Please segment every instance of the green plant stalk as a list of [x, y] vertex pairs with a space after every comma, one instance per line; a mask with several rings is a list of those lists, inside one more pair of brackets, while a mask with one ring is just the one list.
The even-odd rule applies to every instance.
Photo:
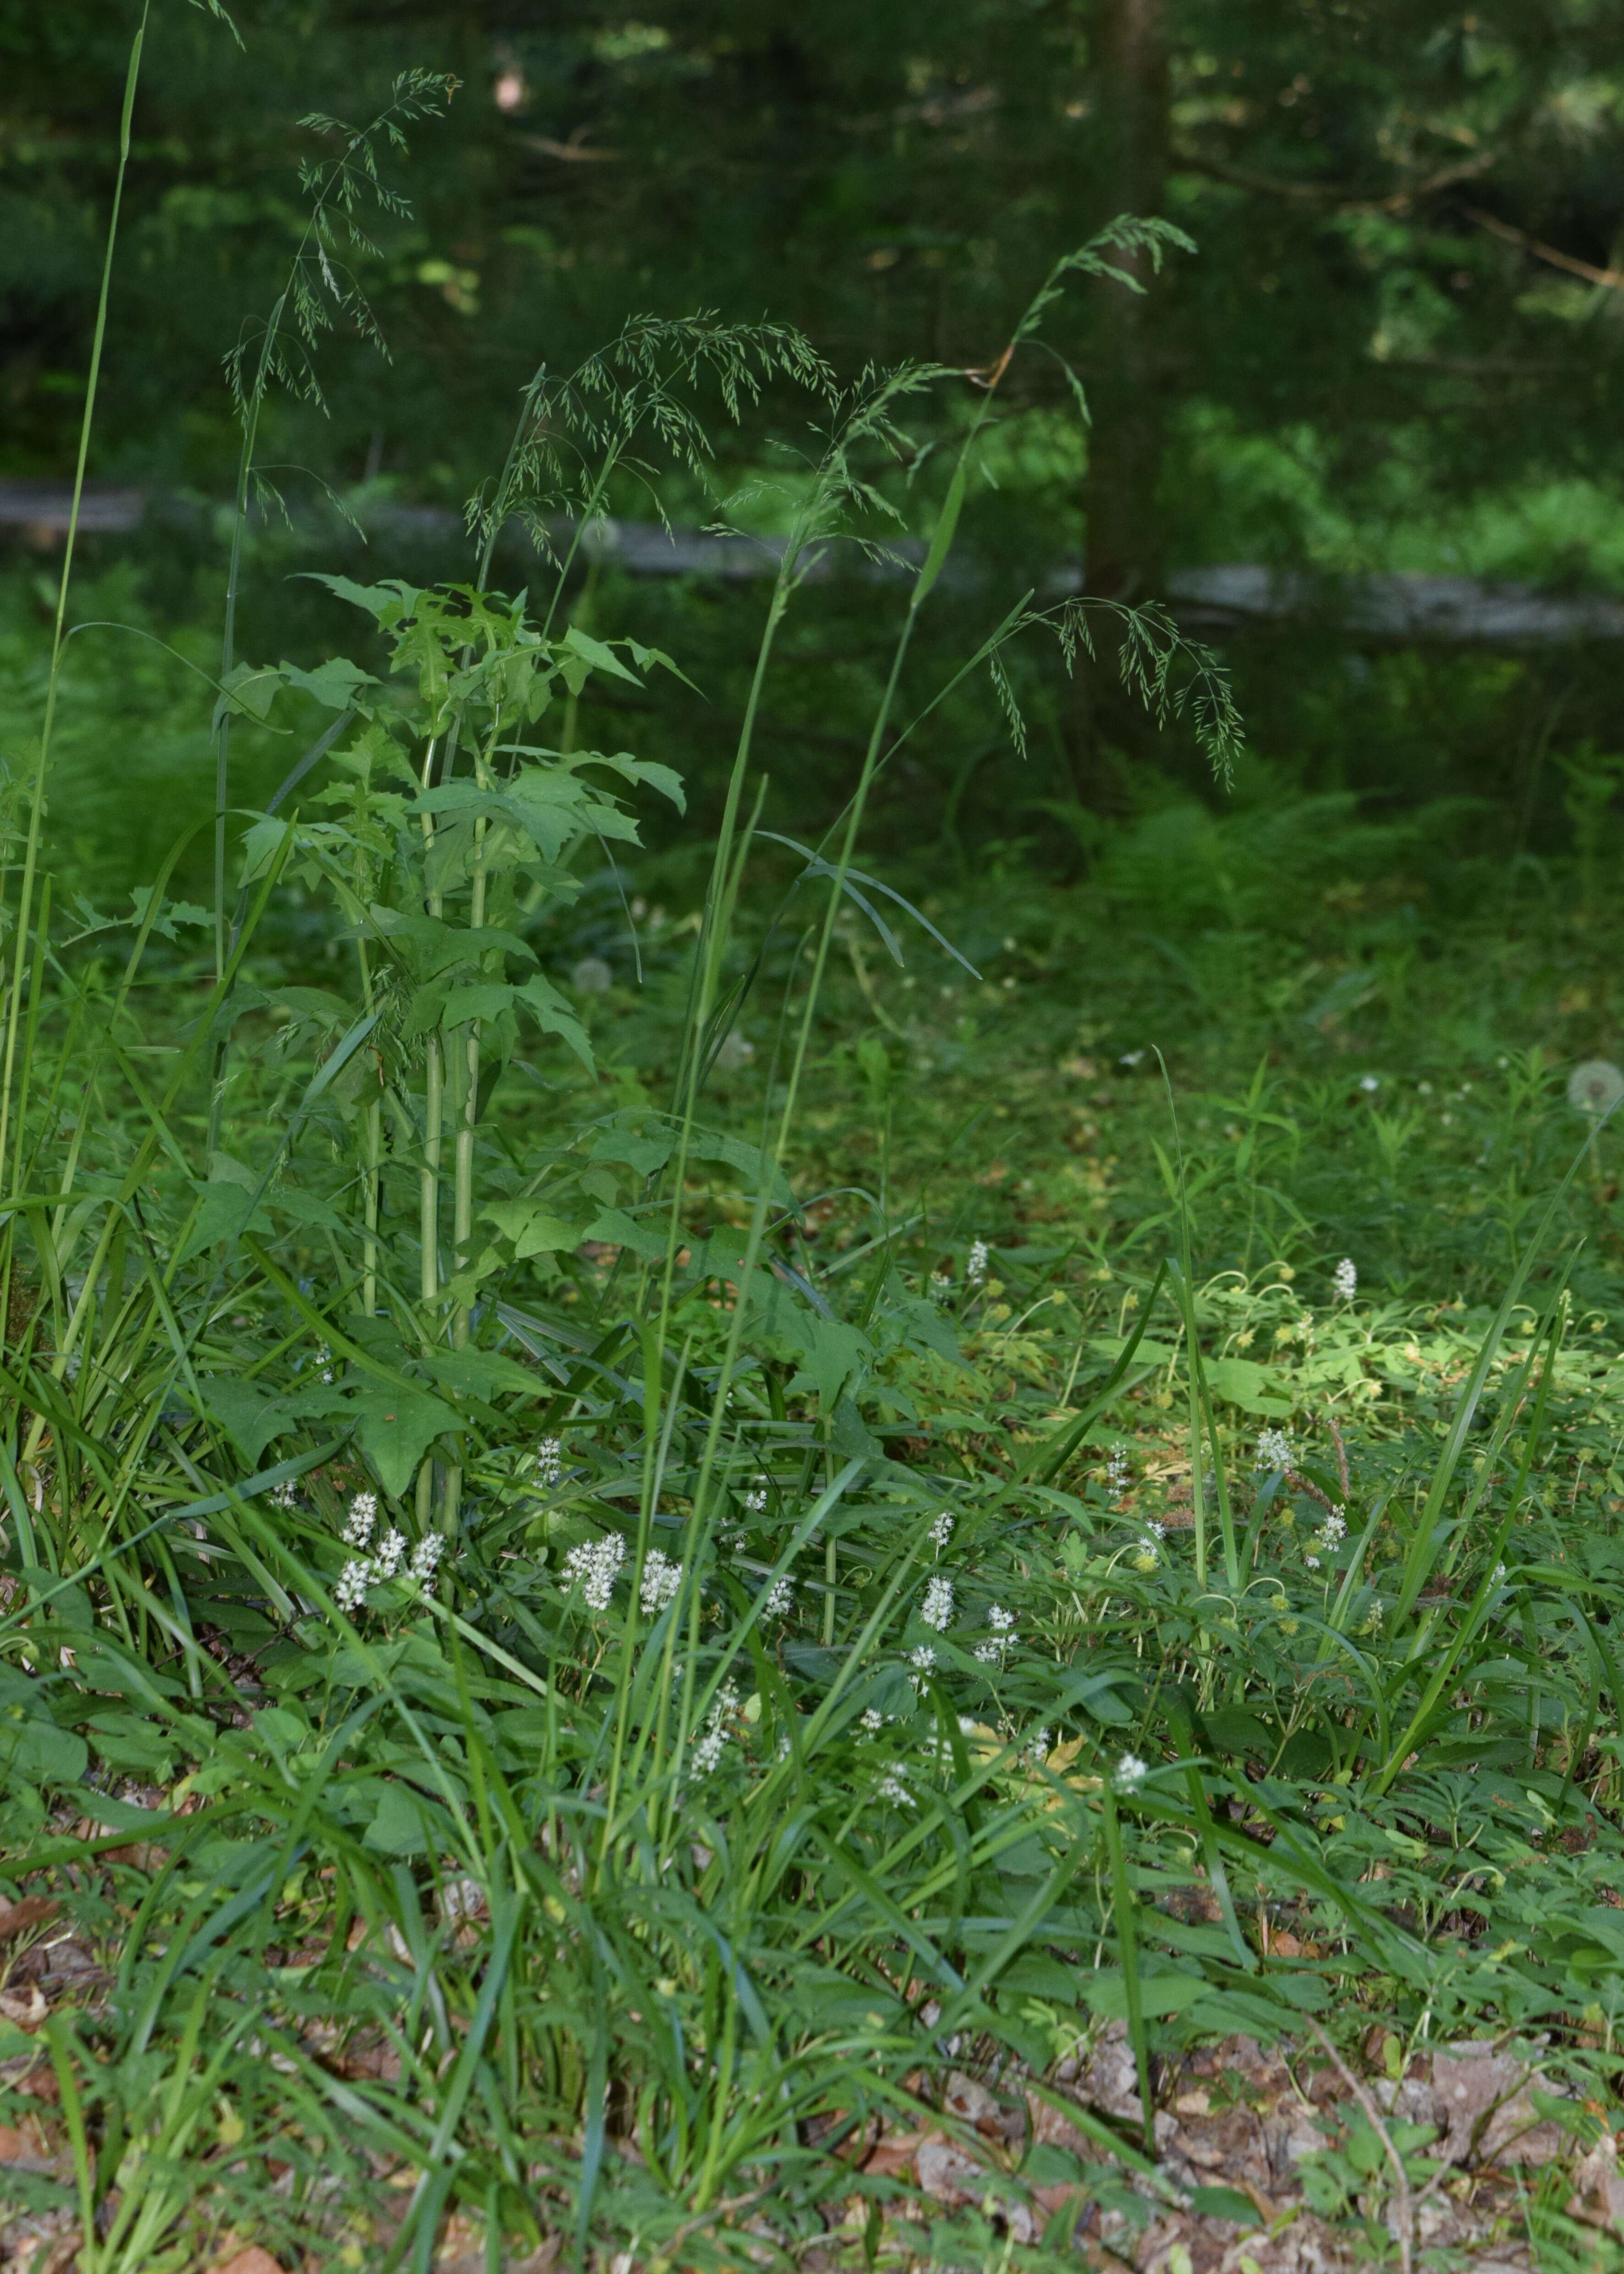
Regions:
[[1141, 2100], [1144, 2144], [1147, 2155], [1154, 2155], [1154, 2113], [1151, 2089], [1147, 2038], [1146, 2033], [1134, 1902], [1116, 1800], [1108, 1769], [1102, 1778], [1101, 1805], [1112, 1889], [1112, 1911], [1123, 1966], [1128, 2029], [1135, 2060]]
[[[431, 1030], [425, 1043], [425, 1096], [421, 1168], [419, 1171], [419, 1296], [424, 1313], [423, 1331], [431, 1335], [433, 1308], [439, 1294], [439, 1207], [443, 1108], [443, 1064], [438, 1030]], [[421, 1529], [427, 1531], [432, 1510], [433, 1465], [432, 1451], [419, 1467], [415, 1500]], [[431, 787], [439, 737], [430, 737], [421, 772], [424, 789]], [[421, 822], [425, 856], [432, 849], [435, 832], [432, 815], [425, 810]], [[438, 916], [441, 912], [441, 895], [431, 892], [428, 902], [429, 914]]]
[[[470, 1020], [462, 1042], [461, 1085], [454, 1158], [453, 1237], [456, 1271], [465, 1272], [471, 1267], [476, 1144], [482, 1042], [482, 1020]], [[483, 813], [476, 820], [469, 923], [476, 935], [485, 925], [488, 875], [485, 857], [488, 823]], [[459, 1522], [462, 1470], [459, 1462], [447, 1466], [444, 1485], [441, 1528], [447, 1538], [454, 1536]], [[476, 777], [484, 787], [492, 785], [491, 759], [502, 727], [500, 704], [494, 706], [485, 752], [476, 754]], [[452, 1319], [452, 1346], [464, 1348], [469, 1339], [472, 1304], [459, 1298]]]
[[57, 591], [43, 721], [30, 794], [30, 813], [18, 913], [12, 978], [7, 1005], [4, 1070], [0, 1072], [0, 1162], [7, 1156], [12, 1108], [12, 1089], [25, 967], [32, 926], [33, 900], [45, 805], [45, 787], [53, 738], [64, 638], [65, 616], [105, 339], [112, 275], [132, 138], [132, 119], [151, 0], [144, 0], [128, 59], [119, 133], [118, 154], [81, 419], [71, 501]]

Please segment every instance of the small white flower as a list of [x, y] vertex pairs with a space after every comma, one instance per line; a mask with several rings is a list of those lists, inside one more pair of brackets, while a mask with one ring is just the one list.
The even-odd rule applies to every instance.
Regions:
[[274, 1507], [284, 1511], [293, 1511], [297, 1504], [297, 1485], [293, 1480], [285, 1480], [272, 1489], [269, 1497]]
[[732, 1682], [724, 1682], [712, 1702], [704, 1731], [695, 1743], [692, 1756], [692, 1774], [696, 1777], [712, 1774], [722, 1758], [731, 1736], [727, 1720], [738, 1706], [738, 1692]]
[[763, 1615], [771, 1617], [786, 1616], [792, 1608], [794, 1591], [794, 1581], [789, 1574], [783, 1574], [775, 1580], [767, 1593], [763, 1605]]
[[1359, 1089], [1366, 1093], [1373, 1093], [1380, 1088], [1380, 1078], [1372, 1074], [1367, 1073], [1359, 1078], [1357, 1084]]
[[1495, 1566], [1492, 1577], [1492, 1584], [1498, 1585], [1507, 1577], [1507, 1565], [1502, 1561]]
[[938, 1551], [944, 1549], [949, 1543], [954, 1528], [954, 1519], [950, 1512], [944, 1510], [935, 1519], [929, 1528], [929, 1535]]
[[[936, 1660], [935, 1648], [928, 1645], [915, 1645], [909, 1654], [908, 1664], [920, 1674], [929, 1671], [935, 1667]], [[917, 1681], [914, 1686], [918, 1687]]]
[[1023, 1757], [1030, 1765], [1041, 1766], [1046, 1760], [1050, 1748], [1051, 1732], [1048, 1727], [1039, 1728], [1024, 1750]]
[[558, 1438], [544, 1438], [538, 1445], [531, 1459], [531, 1473], [538, 1487], [544, 1491], [549, 1489], [558, 1482], [562, 1467], [562, 1445]]
[[871, 1707], [865, 1710], [860, 1718], [860, 1727], [864, 1735], [871, 1736], [877, 1734], [883, 1725], [885, 1718], [876, 1708]]
[[1139, 1758], [1130, 1753], [1125, 1753], [1120, 1758], [1116, 1766], [1114, 1781], [1116, 1790], [1124, 1793], [1132, 1793], [1142, 1786], [1148, 1773], [1147, 1765]]
[[1145, 1519], [1145, 1530], [1159, 1542], [1164, 1536], [1166, 1527], [1162, 1522], [1155, 1519]]
[[938, 1632], [944, 1631], [952, 1622], [954, 1601], [953, 1588], [951, 1580], [938, 1574], [927, 1582], [919, 1614], [923, 1623]]
[[328, 1344], [320, 1344], [315, 1354], [315, 1362], [321, 1382], [325, 1384], [331, 1384], [334, 1379], [332, 1362], [332, 1352]]
[[565, 1560], [564, 1577], [568, 1590], [579, 1586], [588, 1608], [601, 1612], [609, 1607], [614, 1585], [625, 1553], [625, 1540], [619, 1532], [608, 1532], [593, 1540], [581, 1543], [570, 1549]]
[[411, 1577], [426, 1592], [432, 1591], [447, 1543], [445, 1534], [429, 1532], [418, 1541], [412, 1554], [410, 1568]]
[[758, 1473], [751, 1488], [741, 1495], [741, 1503], [745, 1510], [754, 1515], [761, 1515], [767, 1509], [769, 1480], [765, 1475]]
[[1340, 1545], [1346, 1534], [1347, 1527], [1342, 1509], [1339, 1506], [1328, 1513], [1320, 1529], [1319, 1538], [1328, 1551]]
[[377, 1518], [378, 1506], [376, 1495], [368, 1490], [356, 1494], [351, 1501], [342, 1536], [346, 1543], [359, 1549], [365, 1549], [370, 1544]]
[[695, 1743], [692, 1756], [692, 1772], [696, 1776], [708, 1776], [714, 1773], [720, 1762], [728, 1742], [729, 1733], [724, 1725], [713, 1721]]
[[952, 1282], [949, 1274], [938, 1270], [931, 1274], [929, 1284], [931, 1293], [937, 1298], [944, 1297], [951, 1291]]
[[1005, 1636], [1012, 1636], [1015, 1622], [1014, 1614], [995, 1603], [989, 1606], [987, 1615], [987, 1623], [996, 1633]]
[[365, 1602], [365, 1593], [372, 1578], [372, 1567], [365, 1559], [351, 1559], [344, 1567], [335, 1587], [334, 1597], [336, 1607], [347, 1615], [353, 1617]]
[[1266, 1427], [1259, 1435], [1254, 1467], [1259, 1472], [1283, 1471], [1290, 1466], [1293, 1457], [1289, 1438], [1283, 1430]]
[[1304, 1561], [1307, 1569], [1318, 1570], [1320, 1567], [1320, 1558], [1312, 1553], [1305, 1555]]
[[894, 1768], [883, 1776], [876, 1788], [877, 1797], [896, 1806], [913, 1807], [918, 1805], [915, 1797], [902, 1781], [902, 1773], [900, 1768]]
[[985, 1241], [977, 1237], [970, 1248], [966, 1261], [966, 1281], [974, 1287], [984, 1284], [987, 1275], [989, 1257], [989, 1250]]
[[675, 1598], [682, 1578], [683, 1568], [680, 1562], [668, 1558], [658, 1547], [650, 1547], [646, 1554], [643, 1568], [640, 1594], [641, 1609], [645, 1617], [654, 1618]]
[[1119, 1448], [1111, 1452], [1107, 1464], [1106, 1487], [1109, 1495], [1113, 1498], [1120, 1498], [1128, 1491], [1132, 1480], [1129, 1457], [1125, 1449]]
[[736, 1071], [749, 1064], [756, 1055], [755, 1044], [736, 1029], [732, 1029], [716, 1050], [714, 1064], [723, 1071]]
[[372, 1575], [375, 1582], [383, 1582], [393, 1578], [398, 1572], [407, 1552], [408, 1543], [403, 1534], [397, 1530], [392, 1528], [385, 1536], [372, 1562]]
[[1351, 1304], [1357, 1293], [1357, 1267], [1350, 1258], [1344, 1257], [1337, 1263], [1333, 1275], [1333, 1286], [1336, 1299]]

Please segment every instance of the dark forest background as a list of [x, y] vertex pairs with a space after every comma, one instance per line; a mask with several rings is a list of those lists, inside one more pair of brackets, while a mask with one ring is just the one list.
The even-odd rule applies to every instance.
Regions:
[[[304, 215], [296, 168], [325, 143], [295, 122], [313, 110], [360, 121], [413, 64], [455, 75], [455, 100], [393, 166], [412, 214], [383, 221], [357, 275], [380, 315], [389, 360], [342, 329], [320, 350], [324, 409], [278, 398], [273, 449], [297, 531], [266, 525], [258, 562], [264, 646], [320, 644], [316, 603], [289, 569], [357, 550], [321, 493], [455, 508], [500, 458], [521, 386], [539, 363], [566, 369], [638, 310], [772, 317], [801, 327], [843, 376], [910, 357], [985, 366], [1054, 257], [1123, 209], [1166, 215], [1197, 241], [1137, 298], [1102, 287], [1073, 296], [1049, 328], [1059, 354], [1025, 360], [967, 527], [982, 581], [943, 610], [940, 638], [959, 642], [1000, 595], [1081, 565], [1093, 591], [1144, 599], [1196, 568], [1244, 562], [1301, 578], [1287, 615], [1216, 624], [1270, 780], [1354, 791], [1382, 810], [1458, 794], [1461, 840], [1509, 857], [1563, 850], [1612, 778], [1613, 642], [1451, 637], [1423, 643], [1347, 629], [1365, 576], [1395, 572], [1606, 591], [1624, 580], [1619, 515], [1624, 10], [1609, 0], [1532, 0], [1484, 12], [1407, 0], [950, 0], [926, 10], [836, 0], [650, 0], [639, 6], [247, 0], [237, 46], [199, 9], [168, 7], [152, 24], [92, 476], [197, 501], [102, 548], [169, 628], [216, 606], [209, 503], [229, 495], [238, 438], [221, 358], [273, 300]], [[130, 26], [116, 7], [0, 8], [0, 475], [59, 478], [71, 471]], [[992, 696], [960, 707], [876, 818], [900, 847], [991, 836], [1065, 869], [1086, 857], [1100, 820], [1202, 773], [1192, 750], [1154, 735], [1105, 670], [1072, 681], [1035, 658], [1021, 692], [1037, 723], [1025, 771], [987, 764], [1006, 747]], [[836, 579], [793, 644], [771, 701], [776, 771], [838, 802], [870, 668], [871, 595]], [[683, 653], [720, 716], [740, 702], [730, 664], [757, 592], [663, 581], [637, 587], [632, 614]], [[719, 445], [714, 493], [668, 484], [667, 509], [694, 524], [807, 413], [772, 395]], [[419, 527], [410, 573], [456, 573], [462, 556]], [[675, 711], [668, 727], [704, 773], [706, 734]], [[1088, 388], [1092, 437], [1075, 420], [1062, 354]], [[936, 398], [939, 430], [966, 413], [970, 385]], [[628, 488], [616, 510], [647, 520], [653, 508]]]

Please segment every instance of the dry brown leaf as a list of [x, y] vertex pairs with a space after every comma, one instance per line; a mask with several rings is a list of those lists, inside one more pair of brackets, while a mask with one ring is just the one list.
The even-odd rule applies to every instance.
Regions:
[[921, 2130], [902, 2135], [883, 2135], [861, 2159], [861, 2168], [866, 2175], [900, 2177], [911, 2175], [916, 2156], [921, 2147], [928, 2142], [940, 2140], [941, 2135], [934, 2130]]
[[34, 2029], [40, 2027], [49, 2016], [49, 2007], [36, 1983], [28, 1984], [26, 1995], [10, 1991], [0, 1992], [0, 2016], [26, 2029]]
[[1617, 2147], [1612, 2135], [1605, 2132], [1575, 2170], [1575, 2192], [1568, 2205], [1568, 2215], [1624, 2238], [1624, 2177], [1620, 2174]]
[[914, 2161], [916, 2177], [922, 2191], [933, 2199], [952, 2208], [980, 2200], [986, 2186], [987, 2175], [984, 2167], [957, 2144], [935, 2135], [920, 2144]]
[[0, 1909], [0, 1945], [8, 1942], [32, 1927], [45, 1924], [56, 1916], [61, 1907], [55, 1900], [29, 1895], [16, 1903]]
[[48, 2171], [53, 2167], [54, 2157], [42, 2128], [35, 2119], [26, 2116], [19, 2128], [0, 2123], [0, 2165], [31, 2171]]
[[209, 2270], [209, 2274], [285, 2274], [280, 2263], [260, 2246], [253, 2245], [238, 2250], [228, 2259], [215, 2262]]

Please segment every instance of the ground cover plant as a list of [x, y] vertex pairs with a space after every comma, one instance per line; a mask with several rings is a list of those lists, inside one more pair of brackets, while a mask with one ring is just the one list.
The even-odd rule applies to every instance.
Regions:
[[[1115, 834], [1086, 906], [1010, 870], [910, 892], [863, 862], [865, 807], [919, 719], [898, 708], [904, 656], [941, 579], [1002, 380], [1064, 290], [1114, 290], [1174, 235], [1127, 221], [1063, 262], [994, 365], [868, 374], [845, 392], [793, 332], [647, 319], [569, 376], [537, 375], [504, 468], [474, 503], [466, 583], [327, 577], [333, 635], [316, 664], [263, 663], [232, 614], [216, 668], [202, 902], [175, 896], [183, 840], [117, 917], [54, 872], [51, 757], [79, 646], [64, 556], [31, 768], [10, 785], [11, 950], [0, 1111], [4, 1205], [2, 2133], [9, 2263], [46, 2267], [865, 2264], [1300, 2264], [1477, 2255], [1552, 2267], [1615, 2261], [1621, 1423], [1610, 1064], [1597, 1058], [1610, 939], [1560, 901], [1431, 940], [1424, 820], [1366, 830], [1249, 772], [1222, 672], [1158, 611], [1009, 603], [930, 700], [989, 673], [1022, 733], [1008, 658], [1034, 638], [1113, 660], [1153, 716], [1192, 721], [1233, 802], [1166, 802]], [[657, 751], [613, 749], [602, 696], [683, 664], [573, 610], [571, 546], [628, 479], [706, 470], [706, 424], [771, 386], [816, 439], [784, 477], [784, 557], [753, 671], [760, 689], [815, 547], [899, 559], [895, 657], [849, 804], [816, 846], [763, 829], [750, 702], [705, 856], [640, 849], [644, 814], [685, 791]], [[356, 311], [338, 263], [393, 144], [446, 94], [415, 76], [375, 130], [323, 123], [309, 235], [238, 378], [244, 429], [232, 591], [272, 384], [311, 385], [323, 318]], [[910, 420], [929, 388], [971, 400], [953, 457], [919, 464]], [[530, 589], [492, 587], [496, 539], [516, 519], [536, 539]], [[282, 739], [281, 787], [247, 814], [238, 799]], [[1462, 967], [1480, 975], [1471, 1020], [1447, 1026]]]

